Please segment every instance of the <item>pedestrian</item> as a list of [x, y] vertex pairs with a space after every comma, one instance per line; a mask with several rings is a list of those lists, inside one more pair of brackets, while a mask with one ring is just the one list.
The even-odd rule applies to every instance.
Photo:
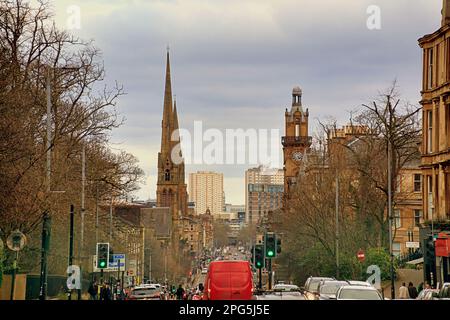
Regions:
[[100, 300], [106, 301], [110, 301], [111, 299], [111, 290], [108, 283], [105, 283], [102, 288], [101, 291], [100, 296]]
[[409, 295], [411, 299], [416, 299], [418, 296], [418, 292], [416, 288], [416, 286], [415, 288], [412, 282], [409, 282], [408, 289]]
[[425, 289], [431, 289], [431, 287], [429, 283], [427, 282], [425, 282]]
[[98, 290], [96, 281], [95, 280], [91, 282], [89, 288], [88, 287], [88, 292], [90, 296], [90, 300], [97, 300], [97, 294]]
[[182, 286], [181, 283], [176, 291], [176, 294], [177, 300], [183, 300], [185, 291]]
[[175, 300], [176, 296], [177, 289], [176, 289], [175, 285], [172, 285], [171, 294], [171, 299], [174, 300]]
[[401, 287], [399, 289], [399, 297], [397, 298], [402, 299], [408, 299], [410, 298], [408, 288], [407, 289], [406, 284], [407, 283], [403, 282]]
[[417, 290], [419, 294], [423, 289], [424, 287], [424, 283], [422, 282], [418, 285]]

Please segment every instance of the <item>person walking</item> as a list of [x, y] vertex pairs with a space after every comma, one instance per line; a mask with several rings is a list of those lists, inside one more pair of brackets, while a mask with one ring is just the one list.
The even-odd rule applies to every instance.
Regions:
[[95, 280], [91, 282], [89, 288], [88, 287], [88, 292], [90, 296], [90, 300], [97, 300], [97, 294], [98, 290], [96, 281]]
[[101, 290], [100, 296], [100, 300], [106, 301], [110, 301], [111, 299], [111, 291], [108, 283], [104, 284]]
[[409, 297], [412, 299], [416, 299], [418, 296], [418, 292], [416, 288], [416, 286], [415, 288], [412, 282], [409, 282], [408, 289]]
[[424, 283], [422, 282], [418, 285], [417, 290], [419, 294], [424, 288]]
[[177, 301], [178, 300], [183, 300], [184, 295], [185, 291], [182, 286], [181, 284], [180, 284], [176, 292]]
[[407, 283], [403, 282], [401, 287], [399, 289], [399, 294], [398, 298], [401, 299], [408, 299], [410, 298], [408, 288], [407, 289], [406, 284]]

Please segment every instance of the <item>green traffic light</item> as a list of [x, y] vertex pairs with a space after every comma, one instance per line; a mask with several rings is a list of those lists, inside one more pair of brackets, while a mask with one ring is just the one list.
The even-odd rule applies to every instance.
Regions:
[[267, 255], [270, 257], [274, 256], [274, 252], [270, 250], [270, 251], [267, 252]]
[[105, 267], [106, 265], [107, 264], [103, 261], [100, 262], [100, 267]]

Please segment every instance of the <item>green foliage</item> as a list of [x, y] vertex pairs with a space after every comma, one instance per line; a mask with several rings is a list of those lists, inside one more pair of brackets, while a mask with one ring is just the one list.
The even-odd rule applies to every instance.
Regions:
[[[367, 271], [367, 267], [371, 265], [376, 265], [380, 268], [381, 274], [381, 280], [391, 280], [390, 273], [390, 258], [389, 254], [385, 248], [369, 248], [365, 254], [366, 258], [363, 264], [364, 268], [364, 273], [366, 269]], [[398, 267], [396, 260], [394, 258], [394, 275]]]

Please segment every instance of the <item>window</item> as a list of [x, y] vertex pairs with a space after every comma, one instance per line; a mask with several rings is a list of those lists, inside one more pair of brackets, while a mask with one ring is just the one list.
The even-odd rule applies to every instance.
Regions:
[[414, 174], [414, 192], [421, 192], [422, 190], [422, 183], [421, 174]]
[[428, 153], [432, 153], [433, 151], [432, 143], [433, 141], [433, 129], [432, 131], [433, 123], [433, 113], [432, 111], [428, 111], [427, 113], [428, 127], [427, 136], [428, 140], [427, 143], [427, 147]]
[[427, 78], [427, 89], [431, 89], [433, 86], [433, 50], [432, 48], [428, 50], [428, 60], [427, 67], [428, 71]]
[[431, 219], [433, 212], [433, 185], [432, 176], [429, 176], [427, 177], [428, 181], [428, 218]]
[[167, 170], [165, 170], [165, 181], [170, 181], [170, 172], [167, 168]]
[[396, 228], [400, 228], [401, 226], [401, 215], [400, 210], [394, 210], [394, 220], [395, 224], [394, 227]]
[[296, 124], [295, 129], [295, 136], [298, 137], [300, 136], [300, 125], [298, 124]]
[[401, 244], [397, 242], [394, 242], [393, 245], [392, 249], [393, 251], [394, 256], [399, 256], [401, 252]]
[[[450, 137], [450, 106], [449, 104], [445, 104], [445, 128], [447, 137]], [[447, 147], [450, 148], [450, 138], [447, 138]], [[450, 66], [448, 68], [450, 71]]]
[[440, 76], [439, 63], [440, 65], [439, 57], [441, 45], [442, 44], [438, 44], [436, 48], [436, 58], [435, 65], [436, 69], [435, 78], [436, 78], [434, 83], [436, 87], [437, 86], [440, 84]]
[[450, 38], [447, 38], [446, 41], [446, 46], [445, 44], [446, 50], [446, 61], [444, 63], [446, 67], [446, 80], [449, 81], [450, 79], [450, 67], [449, 69], [448, 65], [450, 61]]
[[423, 214], [422, 210], [416, 209], [414, 211], [414, 216], [415, 226], [418, 227], [421, 221], [421, 219]]
[[399, 193], [401, 192], [402, 177], [400, 174], [396, 180], [396, 192]]

